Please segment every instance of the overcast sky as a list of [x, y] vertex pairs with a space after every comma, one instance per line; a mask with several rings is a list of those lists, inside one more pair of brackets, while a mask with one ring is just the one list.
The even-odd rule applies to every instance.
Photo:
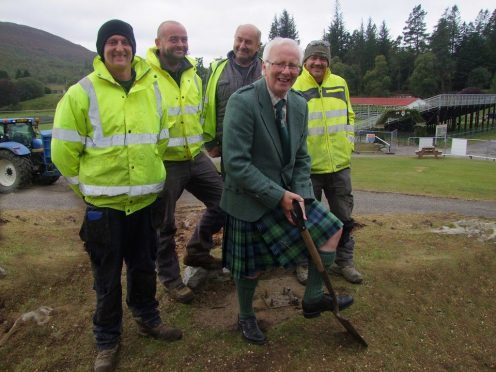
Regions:
[[[320, 38], [334, 16], [335, 0], [244, 0], [212, 0], [208, 1], [186, 0], [84, 0], [80, 1], [68, 0], [0, 0], [0, 21], [12, 22], [38, 28], [56, 35], [94, 51], [97, 32], [99, 28], [105, 21], [115, 18], [124, 20], [133, 26], [137, 43], [137, 55], [145, 55], [147, 48], [153, 45], [158, 25], [165, 20], [176, 20], [182, 23], [188, 30], [190, 55], [204, 58], [206, 62], [225, 55], [232, 47], [233, 37], [237, 25], [245, 23], [254, 23], [262, 32], [262, 42], [266, 42], [272, 21], [275, 15], [279, 16], [284, 8], [294, 18], [303, 48], [312, 40]], [[411, 0], [339, 0], [346, 28], [350, 32], [360, 27], [362, 21], [366, 27], [369, 16], [379, 29], [381, 22], [385, 21], [393, 39], [402, 34], [403, 27], [414, 6], [420, 4], [427, 13], [426, 21], [430, 33], [444, 11], [456, 4], [459, 9], [462, 21], [473, 22], [481, 9], [487, 9], [491, 12], [496, 8], [495, 3], [489, 0], [431, 0], [427, 1]]]

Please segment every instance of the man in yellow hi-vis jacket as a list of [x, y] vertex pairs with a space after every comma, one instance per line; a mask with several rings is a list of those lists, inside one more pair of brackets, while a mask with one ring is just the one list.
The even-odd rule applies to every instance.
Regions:
[[156, 46], [148, 50], [147, 60], [159, 77], [159, 83], [165, 92], [171, 126], [169, 144], [164, 156], [164, 160], [168, 175], [162, 196], [165, 212], [160, 232], [160, 242], [157, 258], [158, 279], [163, 283], [170, 297], [182, 303], [190, 303], [193, 298], [193, 292], [185, 286], [181, 278], [174, 236], [176, 231], [175, 216], [176, 203], [185, 189], [205, 204], [207, 208], [186, 247], [186, 254], [183, 260], [185, 265], [204, 268], [208, 270], [220, 269], [222, 265], [221, 260], [209, 254], [214, 245], [212, 236], [222, 229], [225, 217], [219, 205], [223, 187], [222, 179], [210, 158], [202, 151], [203, 141], [212, 139], [204, 131], [200, 121], [202, 94], [202, 82], [196, 71], [196, 61], [188, 56], [188, 37], [185, 27], [177, 21], [165, 21], [159, 26], [155, 42]]
[[173, 341], [182, 338], [182, 332], [178, 329], [165, 326], [160, 317], [156, 297], [156, 283], [155, 260], [158, 243], [157, 234], [161, 219], [160, 204], [156, 200], [163, 187], [166, 173], [162, 161], [169, 137], [169, 126], [165, 101], [157, 82], [157, 77], [146, 63], [135, 55], [136, 45], [132, 27], [121, 20], [111, 20], [101, 26], [96, 42], [98, 54], [94, 61], [94, 71], [69, 89], [57, 106], [54, 122], [52, 145], [52, 159], [76, 193], [83, 198], [87, 206], [80, 234], [91, 261], [97, 300], [93, 321], [98, 354], [94, 365], [95, 371], [109, 371], [115, 369], [122, 330], [122, 302], [121, 273], [123, 260], [126, 264], [127, 286], [126, 302], [136, 320], [139, 334], [167, 341]]
[[[354, 146], [354, 121], [355, 115], [351, 106], [348, 87], [346, 81], [338, 75], [332, 74], [329, 67], [330, 59], [330, 45], [325, 41], [311, 41], [305, 49], [303, 71], [294, 84], [293, 89], [300, 91], [306, 98], [309, 110], [307, 146], [312, 160], [311, 169], [311, 176], [314, 192], [317, 199], [321, 200], [323, 191], [328, 201], [331, 212], [337, 216], [344, 224], [342, 236], [337, 249], [335, 263], [330, 270], [341, 275], [351, 283], [362, 283], [362, 276], [356, 269], [353, 262], [354, 248], [355, 243], [351, 235], [354, 223], [352, 217], [353, 201], [351, 178], [351, 157]], [[297, 271], [299, 281], [304, 281], [305, 272], [300, 265]]]

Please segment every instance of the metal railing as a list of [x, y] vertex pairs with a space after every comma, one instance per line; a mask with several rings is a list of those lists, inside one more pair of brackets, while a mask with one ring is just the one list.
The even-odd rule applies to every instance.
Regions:
[[[424, 100], [419, 102], [416, 107], [420, 113], [439, 107], [460, 106], [489, 105], [496, 104], [496, 94], [442, 94]], [[392, 109], [407, 109], [407, 106], [384, 106], [362, 105], [353, 106], [356, 116], [355, 130], [366, 130], [374, 127], [377, 121], [381, 116], [384, 111]]]
[[[361, 130], [355, 132], [355, 153], [368, 152], [380, 152], [390, 154], [394, 153], [398, 147], [398, 130], [387, 131]], [[375, 146], [371, 149], [365, 145], [368, 144], [374, 144]]]
[[459, 106], [470, 106], [477, 105], [496, 104], [496, 94], [442, 94], [427, 99], [422, 102], [419, 106], [419, 111], [423, 111], [432, 108], [436, 107]]

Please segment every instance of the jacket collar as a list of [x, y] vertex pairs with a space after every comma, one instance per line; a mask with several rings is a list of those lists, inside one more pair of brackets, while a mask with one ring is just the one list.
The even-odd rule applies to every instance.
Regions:
[[[147, 52], [146, 57], [146, 62], [147, 62], [155, 68], [159, 70], [163, 69], [162, 68], [160, 62], [160, 61], [157, 55], [158, 49], [157, 47], [150, 47]], [[191, 65], [190, 67], [196, 69], [197, 64], [197, 60], [195, 58], [188, 56], [186, 56], [187, 63]]]
[[[310, 83], [317, 86], [319, 85], [315, 80], [313, 76], [310, 73], [305, 66], [303, 66], [303, 70], [301, 74], [301, 77], [305, 79]], [[325, 74], [323, 80], [323, 82], [326, 81], [331, 74], [330, 67], [326, 68]]]
[[[228, 59], [233, 63], [235, 63], [235, 55], [233, 50], [229, 51], [227, 55], [227, 59]], [[261, 63], [261, 60], [258, 56], [258, 54], [255, 54], [252, 59], [251, 64], [248, 66], [251, 66], [257, 62], [257, 60], [260, 60]]]

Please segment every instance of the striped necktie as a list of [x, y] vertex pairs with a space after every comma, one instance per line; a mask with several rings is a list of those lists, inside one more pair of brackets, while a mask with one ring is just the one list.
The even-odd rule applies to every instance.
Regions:
[[290, 158], [290, 144], [288, 128], [286, 124], [283, 120], [283, 108], [286, 102], [286, 99], [281, 99], [276, 103], [275, 108], [275, 122], [279, 132], [282, 147], [283, 151], [283, 155], [284, 163], [288, 162]]

